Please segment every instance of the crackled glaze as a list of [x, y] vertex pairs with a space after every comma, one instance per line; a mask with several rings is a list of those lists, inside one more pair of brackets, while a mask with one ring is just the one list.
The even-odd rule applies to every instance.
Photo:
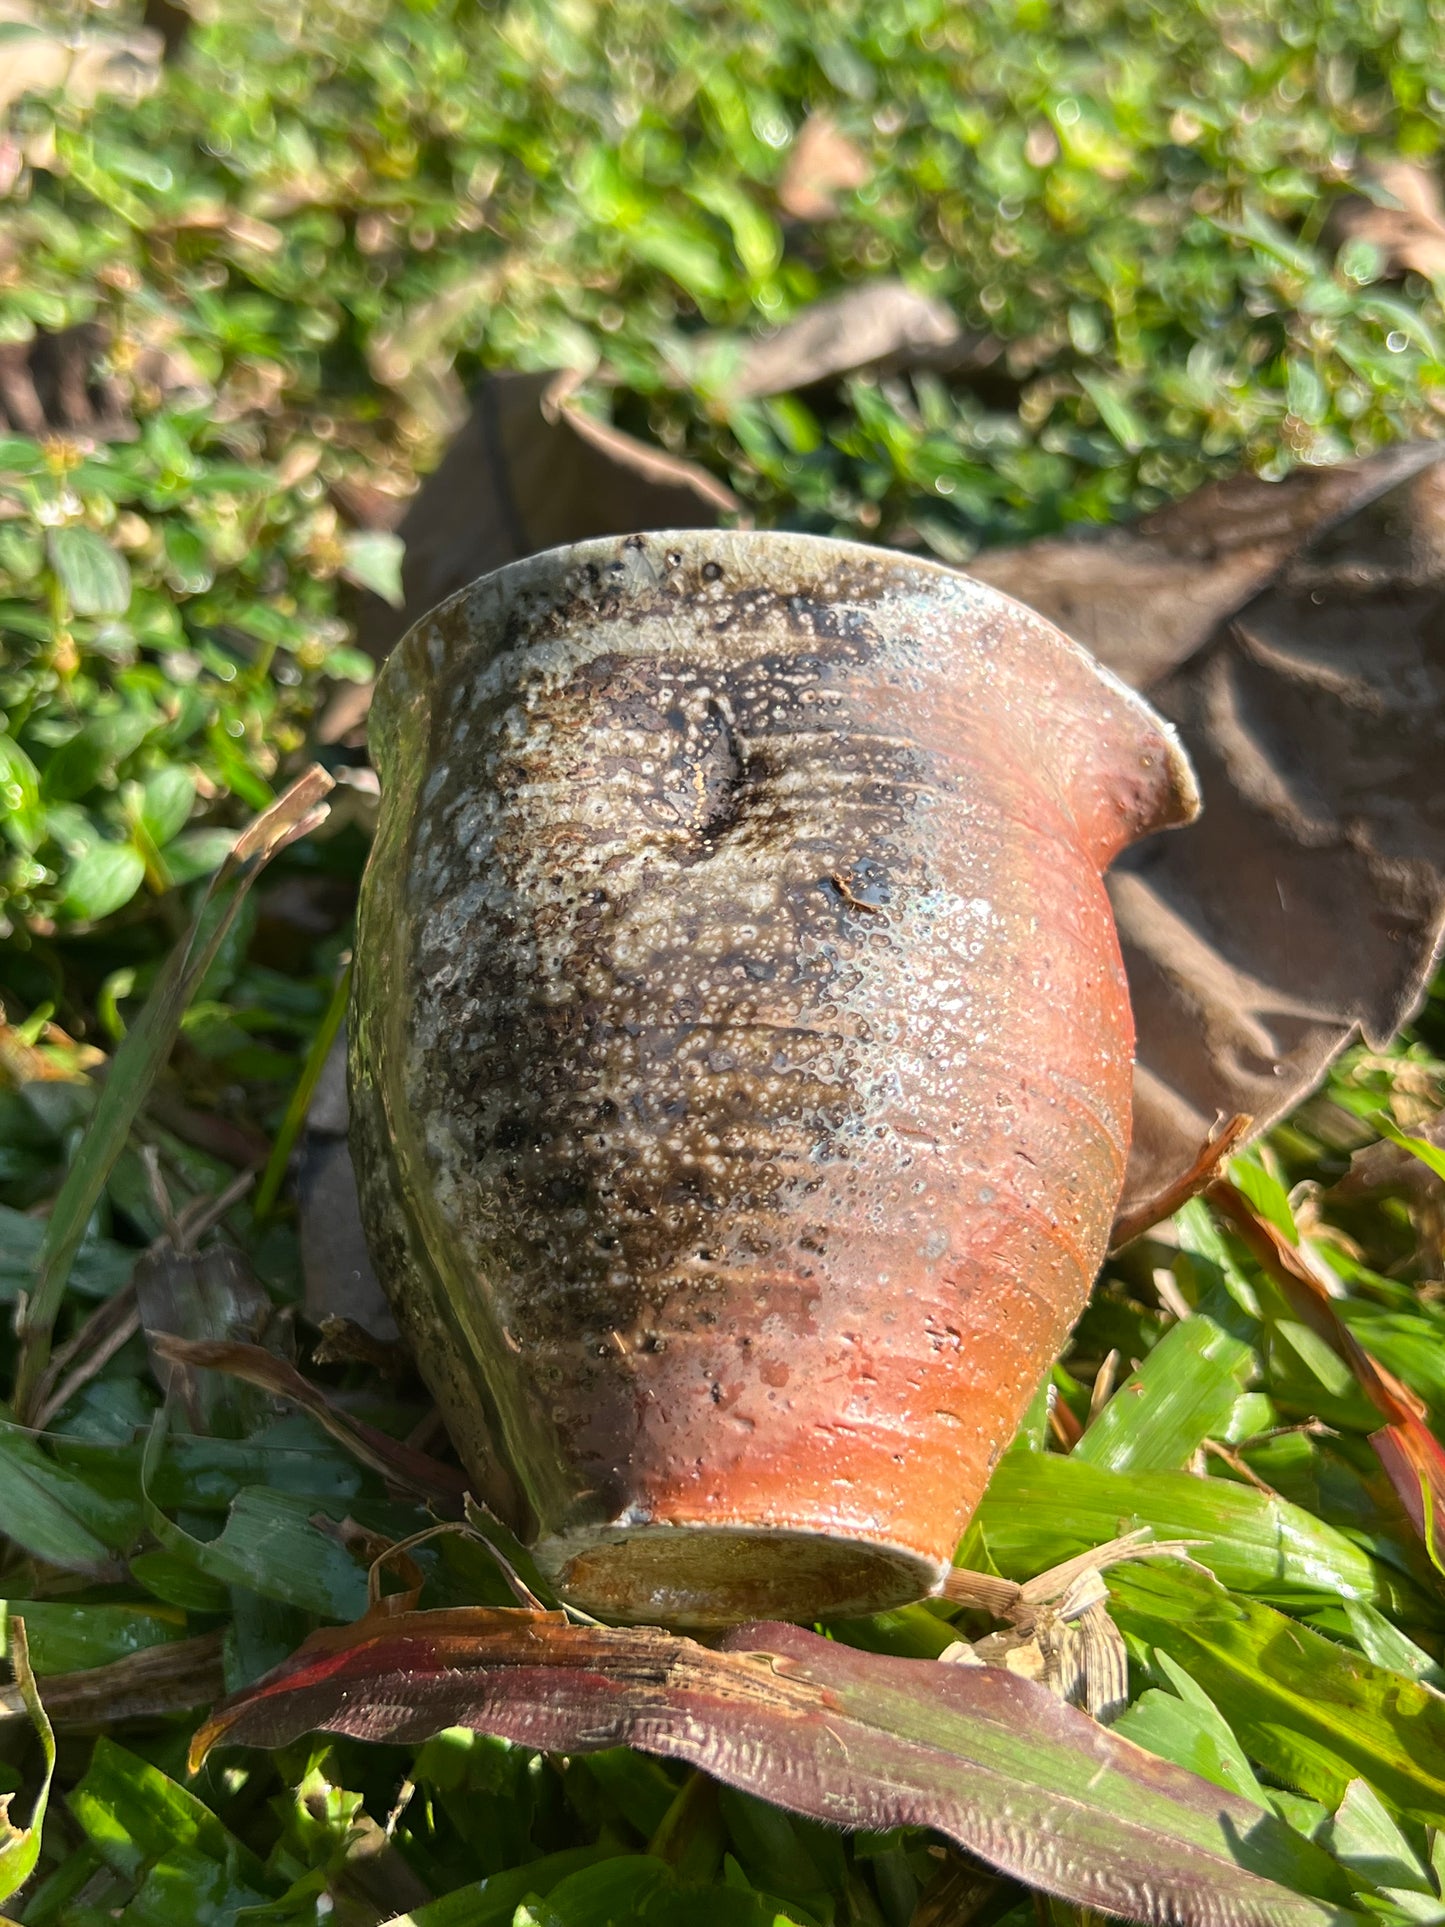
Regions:
[[706, 532], [600, 541], [512, 565], [450, 600], [413, 630], [384, 670], [372, 716], [383, 820], [363, 893], [353, 1036], [354, 1143], [377, 1267], [480, 1490], [529, 1537], [565, 1596], [610, 1617], [699, 1622], [875, 1609], [934, 1589], [996, 1458], [1089, 1291], [1121, 1184], [1130, 1110], [1131, 1017], [1100, 870], [1124, 842], [1194, 811], [1189, 770], [1164, 724], [1044, 620], [960, 574], [877, 550], [801, 536]]

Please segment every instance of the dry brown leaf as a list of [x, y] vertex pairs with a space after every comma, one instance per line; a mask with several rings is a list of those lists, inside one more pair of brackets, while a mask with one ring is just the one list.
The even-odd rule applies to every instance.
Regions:
[[144, 26], [121, 31], [59, 21], [54, 11], [29, 4], [27, 0], [0, 0], [0, 22], [11, 30], [4, 42], [4, 58], [0, 65], [0, 113], [28, 92], [63, 92], [69, 106], [86, 106], [104, 94], [135, 101], [156, 88], [165, 44], [161, 33]]
[[[950, 367], [993, 359], [998, 345], [981, 335], [964, 334], [951, 310], [936, 299], [917, 293], [898, 280], [868, 282], [810, 306], [774, 333], [736, 342], [736, 366], [724, 390], [728, 399], [760, 398], [796, 391], [875, 367], [896, 368], [939, 364]], [[726, 337], [710, 337], [714, 346], [724, 345]]]
[[336, 1037], [316, 1086], [301, 1143], [296, 1183], [306, 1317], [322, 1332], [338, 1320], [350, 1322], [373, 1341], [394, 1346], [398, 1337], [397, 1327], [370, 1258], [362, 1228], [355, 1176], [346, 1142], [349, 1118], [346, 1082], [346, 1034], [344, 1025]]
[[[208, 1705], [224, 1690], [222, 1635], [219, 1631], [141, 1649], [116, 1661], [75, 1672], [47, 1676], [42, 1685], [44, 1704], [53, 1723], [60, 1728], [103, 1729], [118, 1721], [159, 1718]], [[0, 1686], [0, 1722], [25, 1716], [24, 1703], [17, 1686]]]
[[1432, 279], [1445, 274], [1445, 211], [1435, 174], [1404, 158], [1395, 158], [1368, 165], [1361, 174], [1362, 193], [1345, 198], [1332, 211], [1326, 235], [1340, 248], [1352, 241], [1364, 241], [1377, 250], [1387, 275], [1413, 271]]
[[504, 373], [487, 378], [476, 393], [471, 413], [399, 527], [406, 549], [402, 576], [407, 600], [399, 613], [370, 598], [361, 641], [378, 659], [427, 609], [480, 576], [522, 556], [590, 537], [674, 527], [713, 526], [742, 507], [731, 491], [696, 464], [677, 459], [588, 415], [576, 403], [574, 378], [546, 373]]
[[837, 196], [865, 186], [872, 174], [871, 163], [860, 147], [846, 136], [827, 113], [813, 113], [806, 119], [793, 144], [776, 193], [780, 209], [795, 220], [813, 222], [828, 219], [838, 212]]
[[1156, 1192], [1187, 1165], [1219, 1114], [1249, 1113], [1259, 1133], [1300, 1100], [1355, 1036], [1382, 1045], [1408, 1018], [1425, 992], [1445, 921], [1445, 473], [1438, 448], [1425, 445], [1354, 466], [1355, 501], [1302, 539], [1265, 586], [1169, 676], [1148, 684], [1149, 697], [1180, 730], [1198, 774], [1206, 808], [1197, 824], [1126, 854], [1109, 883], [1127, 963], [1139, 1037], [1133, 1150], [1123, 1209]]

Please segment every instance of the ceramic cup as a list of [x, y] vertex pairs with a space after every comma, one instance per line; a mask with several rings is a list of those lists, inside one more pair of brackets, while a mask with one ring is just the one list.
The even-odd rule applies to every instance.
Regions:
[[1195, 813], [1193, 778], [1171, 731], [1144, 703], [1041, 617], [960, 573], [894, 552], [788, 533], [681, 532], [594, 541], [511, 564], [447, 601], [413, 629], [382, 671], [371, 719], [382, 819], [363, 889], [351, 1031], [354, 1153], [377, 1271], [482, 1497], [525, 1535], [561, 1596], [607, 1619], [698, 1625], [871, 1612], [936, 1591], [988, 1476], [1089, 1293], [1122, 1182], [1130, 1119], [1131, 1016], [1102, 870], [1124, 844]]

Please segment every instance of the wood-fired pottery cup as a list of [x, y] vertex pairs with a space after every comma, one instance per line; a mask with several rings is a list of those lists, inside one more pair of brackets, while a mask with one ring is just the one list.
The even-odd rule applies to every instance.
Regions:
[[893, 552], [796, 534], [685, 532], [593, 541], [512, 564], [451, 598], [413, 629], [382, 671], [371, 721], [383, 807], [362, 897], [351, 1033], [354, 1147], [372, 1251], [400, 1322], [480, 1494], [524, 1535], [562, 1597], [608, 1619], [699, 1625], [870, 1612], [935, 1592], [995, 1463], [1088, 1295], [1121, 1186], [1130, 1122], [1132, 1016], [1101, 870], [1127, 842], [1195, 813], [1193, 777], [1171, 731], [1146, 705], [1044, 619], [965, 575]]

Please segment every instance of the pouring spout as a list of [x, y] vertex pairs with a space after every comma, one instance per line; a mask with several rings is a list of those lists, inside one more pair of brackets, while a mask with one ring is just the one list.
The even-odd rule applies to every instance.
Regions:
[[1085, 850], [1101, 871], [1129, 844], [1156, 831], [1184, 825], [1198, 816], [1202, 803], [1192, 765], [1173, 727], [1141, 696], [1078, 644], [1021, 604], [1013, 603], [998, 632], [1000, 664], [1011, 686], [1029, 751], [1059, 784]]

